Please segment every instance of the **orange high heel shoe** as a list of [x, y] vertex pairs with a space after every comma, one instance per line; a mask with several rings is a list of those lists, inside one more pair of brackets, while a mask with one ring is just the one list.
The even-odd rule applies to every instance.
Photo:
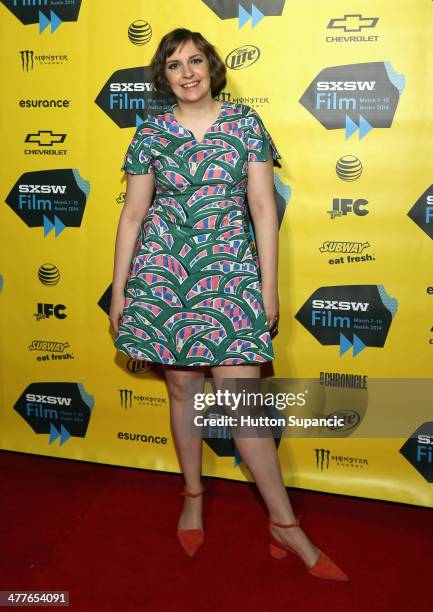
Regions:
[[[271, 557], [275, 559], [281, 559], [287, 557], [287, 551], [291, 552], [303, 561], [308, 572], [315, 577], [324, 579], [342, 581], [349, 581], [348, 577], [326, 554], [321, 551], [316, 563], [311, 567], [307, 565], [297, 551], [287, 545], [285, 545], [276, 539], [271, 532], [269, 549]], [[300, 525], [301, 516], [299, 516], [295, 523], [289, 524], [281, 524], [271, 520], [269, 520], [270, 524], [282, 528], [289, 528], [296, 527]]]
[[[177, 536], [180, 543], [188, 555], [192, 557], [203, 543], [204, 539], [204, 531], [201, 529], [177, 529]], [[181, 495], [191, 497], [198, 497], [204, 493], [204, 489], [198, 493], [191, 493], [185, 488]]]

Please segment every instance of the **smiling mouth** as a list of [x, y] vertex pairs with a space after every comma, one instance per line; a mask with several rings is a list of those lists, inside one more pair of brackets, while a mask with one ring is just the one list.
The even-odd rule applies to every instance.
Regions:
[[189, 89], [193, 88], [198, 85], [199, 82], [197, 81], [196, 81], [182, 85], [183, 88]]

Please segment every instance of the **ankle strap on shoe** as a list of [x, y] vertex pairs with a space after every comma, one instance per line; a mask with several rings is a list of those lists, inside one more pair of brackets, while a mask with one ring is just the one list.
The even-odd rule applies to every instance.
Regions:
[[301, 521], [302, 515], [299, 515], [294, 523], [290, 524], [284, 524], [276, 522], [271, 519], [269, 519], [269, 523], [272, 525], [282, 528], [290, 528], [299, 526]]
[[181, 492], [180, 495], [194, 498], [203, 495], [204, 491], [204, 489], [202, 489], [202, 491], [197, 493], [193, 493], [189, 492], [186, 488], [183, 489], [185, 490]]

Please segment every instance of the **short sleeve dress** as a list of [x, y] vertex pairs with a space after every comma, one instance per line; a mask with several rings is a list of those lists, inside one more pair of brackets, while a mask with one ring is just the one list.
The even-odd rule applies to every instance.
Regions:
[[153, 172], [155, 188], [152, 204], [141, 225], [131, 262], [125, 290], [125, 305], [115, 342], [116, 348], [135, 359], [158, 363], [186, 366], [257, 364], [274, 360], [274, 354], [262, 300], [260, 268], [257, 253], [248, 227], [246, 194], [248, 162], [266, 161], [271, 153], [274, 160], [280, 157], [258, 114], [251, 107], [222, 102], [218, 118], [208, 129], [201, 142], [196, 141], [193, 134], [178, 123], [172, 111], [148, 117], [138, 128], [128, 148], [122, 170], [130, 174], [142, 174]]

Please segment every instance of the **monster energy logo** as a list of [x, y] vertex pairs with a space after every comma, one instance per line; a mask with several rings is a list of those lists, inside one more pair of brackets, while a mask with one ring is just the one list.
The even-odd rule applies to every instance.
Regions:
[[326, 466], [325, 466], [328, 470], [329, 466], [330, 451], [326, 449], [313, 449], [315, 450], [316, 460], [316, 467], [322, 471], [323, 471], [325, 463], [325, 458], [326, 460]]
[[22, 65], [22, 69], [28, 72], [30, 67], [32, 70], [34, 66], [33, 60], [34, 58], [34, 52], [30, 50], [29, 50], [20, 51]]
[[120, 397], [121, 407], [125, 409], [133, 407], [132, 406], [132, 390], [126, 389], [119, 389]]

